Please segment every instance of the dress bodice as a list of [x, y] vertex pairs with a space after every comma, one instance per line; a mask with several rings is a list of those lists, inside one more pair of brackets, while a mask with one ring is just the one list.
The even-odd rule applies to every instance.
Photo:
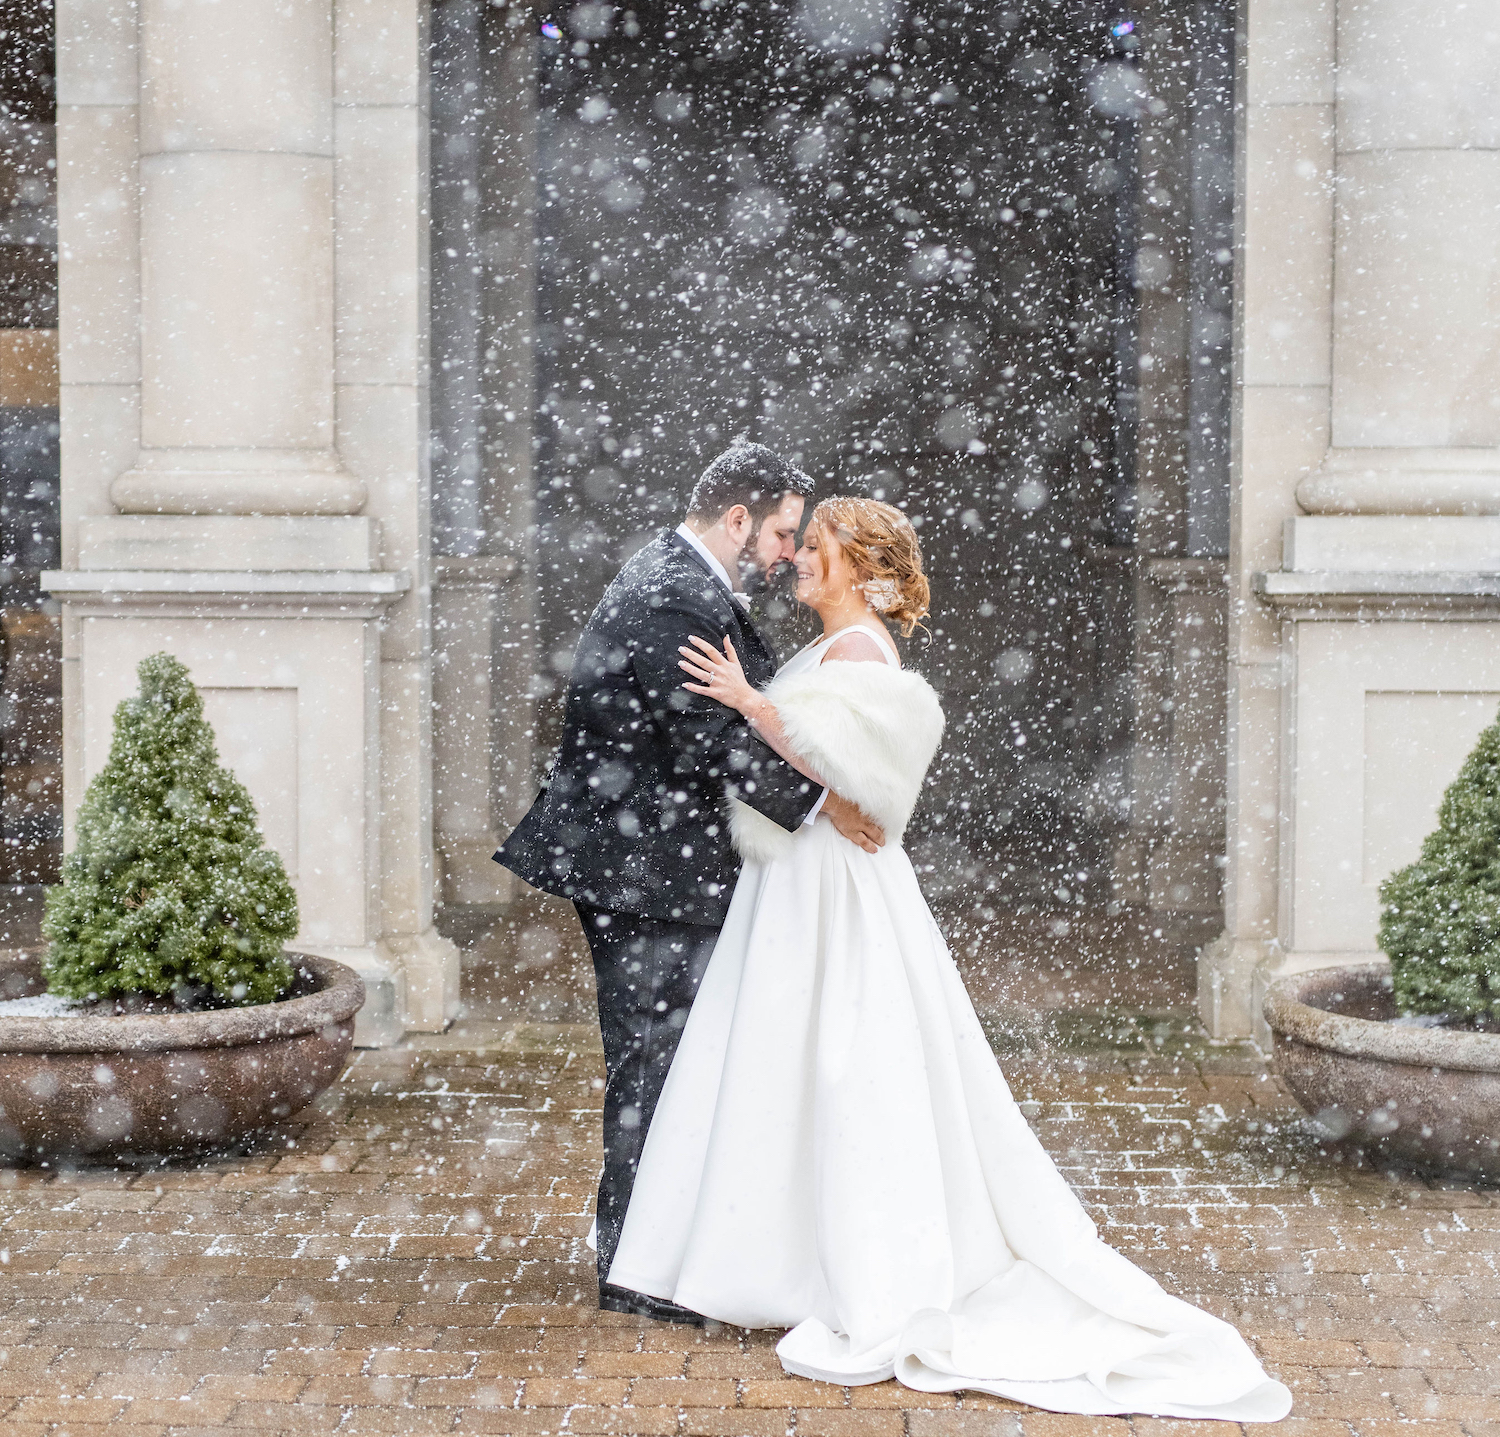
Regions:
[[841, 637], [856, 631], [867, 634], [877, 642], [889, 666], [900, 668], [900, 660], [888, 634], [875, 626], [860, 623], [844, 627], [799, 651], [789, 659], [779, 672], [783, 674], [795, 674], [809, 671], [821, 664], [828, 648]]

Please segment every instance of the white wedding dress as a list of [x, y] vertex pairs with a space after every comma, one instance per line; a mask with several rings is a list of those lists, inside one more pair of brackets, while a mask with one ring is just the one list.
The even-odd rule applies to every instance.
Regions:
[[[899, 841], [868, 855], [819, 818], [768, 860], [747, 860], [653, 1119], [609, 1280], [737, 1326], [791, 1328], [776, 1350], [788, 1372], [829, 1382], [860, 1385], [895, 1378], [925, 1392], [972, 1389], [1071, 1414], [1137, 1413], [1250, 1421], [1278, 1420], [1291, 1408], [1288, 1389], [1266, 1375], [1235, 1328], [1176, 1298], [1103, 1241], [1018, 1110]], [[828, 640], [793, 657], [769, 690], [818, 668]], [[830, 663], [825, 670], [866, 670], [842, 677], [865, 684], [880, 665]], [[834, 781], [841, 738], [814, 766]], [[869, 630], [895, 665], [887, 636]]]

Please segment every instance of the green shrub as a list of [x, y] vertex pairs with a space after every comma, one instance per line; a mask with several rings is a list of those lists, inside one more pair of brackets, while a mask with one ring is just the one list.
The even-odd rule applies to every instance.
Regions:
[[1378, 942], [1391, 959], [1396, 1004], [1403, 1013], [1500, 1016], [1500, 722], [1499, 718], [1482, 735], [1442, 800], [1437, 829], [1426, 838], [1418, 860], [1385, 880], [1379, 890], [1382, 907]]
[[241, 1005], [273, 1001], [289, 986], [293, 974], [282, 948], [298, 931], [297, 901], [278, 855], [262, 841], [253, 802], [244, 786], [219, 761], [212, 728], [204, 716], [202, 699], [181, 662], [160, 652], [139, 664], [140, 692], [117, 707], [109, 760], [90, 783], [77, 814], [77, 844], [64, 860], [61, 885], [48, 892], [43, 932], [50, 945], [44, 964], [50, 992], [75, 999], [106, 998], [135, 993], [202, 999], [208, 989], [219, 1002]]

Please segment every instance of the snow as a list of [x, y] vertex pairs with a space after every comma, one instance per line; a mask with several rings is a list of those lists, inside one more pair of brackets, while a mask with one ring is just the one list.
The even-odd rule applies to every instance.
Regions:
[[0, 1017], [54, 1017], [75, 1016], [81, 1005], [75, 1000], [48, 993], [0, 1001]]

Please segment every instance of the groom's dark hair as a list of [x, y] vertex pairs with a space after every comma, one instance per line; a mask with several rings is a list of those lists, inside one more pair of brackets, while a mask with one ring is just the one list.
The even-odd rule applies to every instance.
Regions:
[[688, 502], [687, 513], [692, 518], [715, 520], [734, 505], [744, 504], [757, 525], [778, 508], [785, 494], [795, 494], [809, 499], [814, 491], [813, 480], [805, 473], [764, 445], [738, 439], [705, 469], [697, 481]]

